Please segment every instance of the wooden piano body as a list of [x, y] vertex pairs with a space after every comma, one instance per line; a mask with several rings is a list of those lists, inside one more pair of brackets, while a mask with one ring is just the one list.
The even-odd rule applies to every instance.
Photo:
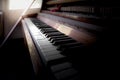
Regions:
[[[22, 21], [21, 20], [25, 37], [30, 54], [32, 63], [33, 63], [33, 67], [36, 75], [39, 76], [42, 74], [41, 71], [45, 72], [46, 75], [47, 73], [47, 78], [51, 80], [79, 80], [83, 78], [86, 79], [95, 78], [99, 76], [99, 74], [94, 74], [97, 73], [101, 73], [102, 68], [99, 67], [101, 66], [100, 59], [101, 55], [106, 45], [102, 46], [105, 43], [104, 40], [107, 41], [106, 37], [108, 30], [108, 26], [112, 26], [109, 24], [114, 17], [110, 18], [114, 13], [112, 13], [112, 7], [108, 7], [111, 3], [105, 6], [101, 6], [102, 2], [100, 3], [93, 0], [89, 1], [90, 0], [43, 0], [43, 5], [41, 10], [37, 15], [28, 17], [24, 17]], [[67, 54], [57, 54], [58, 50], [51, 52], [48, 50], [48, 54], [44, 52], [43, 47], [40, 46], [42, 45], [46, 46], [45, 50], [49, 49], [48, 48], [51, 48], [55, 45], [52, 42], [50, 45], [52, 44], [53, 46], [51, 47], [47, 46], [49, 45], [44, 45], [51, 41], [41, 32], [42, 28], [40, 28], [36, 25], [40, 25], [39, 22], [42, 22], [48, 26], [69, 37], [77, 42], [82, 44], [83, 47], [77, 49], [81, 49], [79, 50], [71, 52], [68, 51]], [[35, 23], [31, 20], [34, 19], [38, 21], [38, 24], [33, 24]], [[72, 44], [71, 47], [73, 47]], [[58, 47], [59, 46], [55, 46], [56, 47]], [[68, 43], [63, 43], [66, 44]], [[60, 46], [61, 44], [58, 45]], [[99, 70], [97, 69], [100, 68]]]

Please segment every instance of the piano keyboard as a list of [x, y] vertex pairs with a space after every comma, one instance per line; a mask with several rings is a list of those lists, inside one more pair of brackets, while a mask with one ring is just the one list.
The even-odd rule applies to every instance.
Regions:
[[[71, 54], [76, 54], [76, 55], [80, 53], [81, 51], [85, 46], [81, 43], [76, 41], [62, 33], [53, 28], [46, 24], [40, 21], [36, 18], [26, 18], [24, 19], [27, 26], [28, 26], [28, 30], [29, 30], [32, 37], [39, 53], [40, 54], [40, 58], [42, 58], [43, 62], [46, 66], [49, 66], [50, 70], [54, 76], [55, 80], [80, 80], [80, 75], [79, 70], [78, 71], [76, 67], [75, 69], [74, 63], [71, 63], [75, 61], [70, 59], [72, 58], [67, 57], [69, 56], [74, 56]], [[75, 65], [78, 67], [80, 66]]]

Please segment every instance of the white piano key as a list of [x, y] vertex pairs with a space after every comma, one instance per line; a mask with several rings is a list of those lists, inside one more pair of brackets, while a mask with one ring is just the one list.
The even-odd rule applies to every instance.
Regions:
[[38, 40], [39, 38], [39, 40], [44, 39], [46, 38], [40, 35], [35, 35], [34, 38]]
[[60, 54], [54, 54], [52, 55], [46, 55], [45, 58], [47, 62], [49, 61], [61, 59], [66, 57]]
[[53, 72], [61, 71], [65, 69], [72, 68], [72, 64], [69, 62], [65, 62], [63, 63], [51, 66], [52, 73]]
[[60, 53], [59, 51], [47, 51], [43, 52], [45, 56], [56, 55]]

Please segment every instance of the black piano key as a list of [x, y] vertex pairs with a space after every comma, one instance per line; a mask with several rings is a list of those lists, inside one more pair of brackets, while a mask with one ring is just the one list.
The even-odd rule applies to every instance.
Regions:
[[43, 31], [58, 31], [52, 28], [44, 28]]
[[78, 42], [74, 42], [72, 43], [62, 44], [57, 47], [57, 50], [63, 50], [63, 49], [75, 46], [81, 46], [83, 44]]
[[57, 30], [51, 27], [42, 29], [43, 30]]
[[51, 26], [45, 25], [36, 25], [39, 29], [44, 28], [49, 28]]
[[74, 39], [68, 38], [69, 39], [60, 38], [62, 39], [58, 39], [50, 42], [55, 43], [61, 41], [66, 41], [66, 42]]
[[57, 30], [41, 30], [43, 34], [51, 33], [58, 32]]
[[71, 39], [70, 37], [62, 37], [58, 38], [53, 38], [49, 41], [52, 42], [60, 40]]
[[47, 30], [56, 30], [51, 27], [48, 28], [41, 28], [41, 31], [44, 30], [42, 31]]
[[53, 29], [51, 27], [47, 27], [45, 28], [41, 28], [38, 30], [43, 31], [46, 29]]
[[68, 38], [68, 36], [64, 35], [61, 35], [57, 36], [52, 36], [47, 39], [50, 41], [53, 39], [58, 38]]
[[44, 35], [48, 38], [54, 36], [56, 36], [65, 35], [59, 32], [55, 32], [53, 33], [49, 33]]
[[64, 34], [57, 31], [58, 32], [49, 33], [46, 35], [58, 35], [56, 34], [60, 35], [59, 34], [65, 35]]
[[45, 24], [45, 23], [40, 21], [39, 19], [35, 18], [30, 18], [33, 23]]
[[58, 45], [67, 43], [76, 42], [75, 40], [71, 39], [67, 40], [62, 40], [56, 41], [51, 44], [55, 45]]

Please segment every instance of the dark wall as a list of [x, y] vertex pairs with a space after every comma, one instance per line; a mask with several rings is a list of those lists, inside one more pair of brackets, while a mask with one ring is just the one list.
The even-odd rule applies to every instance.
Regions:
[[0, 0], [0, 10], [2, 10], [2, 0]]

